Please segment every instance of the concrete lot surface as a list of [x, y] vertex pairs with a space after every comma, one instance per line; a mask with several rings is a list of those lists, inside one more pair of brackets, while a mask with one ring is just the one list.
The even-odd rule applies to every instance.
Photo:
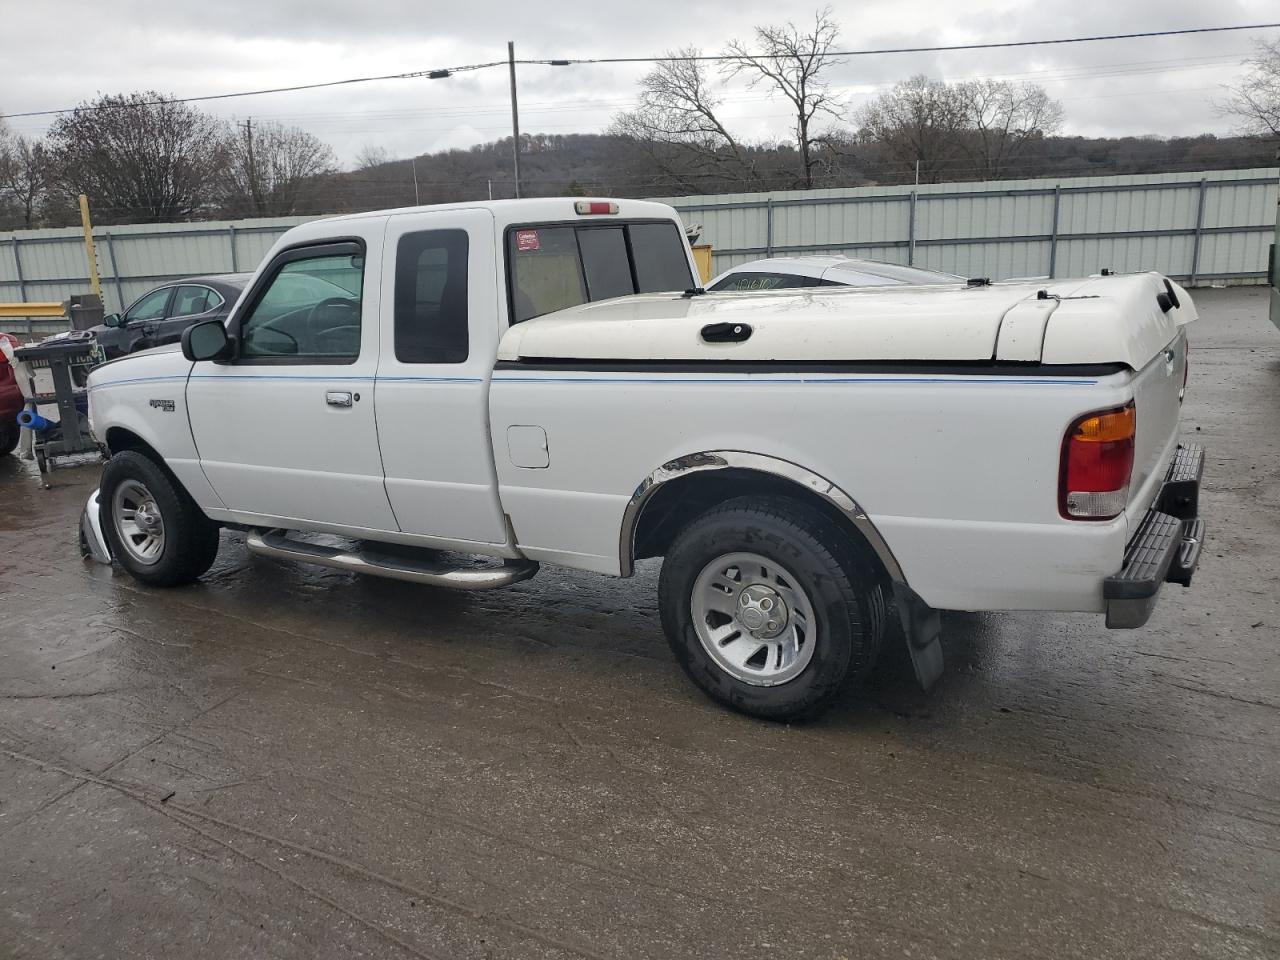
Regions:
[[1280, 956], [1280, 603], [1280, 334], [1267, 323], [1262, 290], [1200, 291], [1184, 431], [1209, 449], [1204, 507], [1211, 539], [1193, 590], [1169, 587], [1149, 627], [1109, 633], [1093, 615], [946, 615], [947, 674], [929, 694], [915, 688], [900, 657], [820, 723], [792, 727], [755, 722], [712, 706], [679, 673], [662, 639], [655, 608], [656, 564], [628, 582], [553, 569], [501, 593], [463, 595], [252, 558], [231, 533], [211, 574], [192, 588], [158, 592], [77, 558], [75, 522], [98, 468], [61, 472], [46, 492], [27, 463], [0, 460], [0, 957], [538, 958], [543, 957], [1147, 958]]

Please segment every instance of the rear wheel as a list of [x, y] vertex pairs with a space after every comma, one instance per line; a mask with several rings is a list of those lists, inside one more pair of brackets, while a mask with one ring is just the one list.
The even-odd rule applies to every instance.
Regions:
[[203, 514], [185, 491], [162, 469], [148, 457], [135, 451], [124, 451], [113, 456], [104, 468], [100, 492], [103, 527], [115, 559], [136, 579], [154, 586], [177, 586], [191, 582], [208, 570], [216, 557], [219, 544], [219, 528]]
[[879, 577], [844, 531], [819, 511], [784, 497], [735, 499], [700, 516], [678, 536], [665, 557], [659, 588], [662, 619], [672, 650], [689, 677], [712, 698], [749, 715], [779, 720], [812, 718], [828, 708], [851, 679], [859, 679], [871, 668], [881, 643], [884, 604]]

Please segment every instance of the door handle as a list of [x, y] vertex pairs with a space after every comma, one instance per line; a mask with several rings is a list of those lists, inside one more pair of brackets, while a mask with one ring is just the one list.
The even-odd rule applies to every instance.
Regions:
[[341, 391], [327, 391], [325, 395], [325, 401], [329, 406], [349, 408], [353, 405], [353, 397], [351, 392]]
[[725, 343], [742, 342], [748, 339], [752, 333], [752, 328], [749, 324], [721, 322], [709, 324], [701, 328], [701, 338], [708, 343]]

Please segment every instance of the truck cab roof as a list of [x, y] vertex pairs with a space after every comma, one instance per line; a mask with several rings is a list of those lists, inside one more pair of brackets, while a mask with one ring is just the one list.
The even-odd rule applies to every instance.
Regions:
[[[423, 205], [347, 214], [310, 221], [292, 229], [320, 228], [330, 233], [333, 226], [346, 222], [401, 215], [483, 209], [491, 212], [496, 223], [501, 227], [526, 223], [539, 223], [649, 219], [673, 220], [673, 209], [666, 204], [649, 201], [628, 199], [597, 199], [573, 197], [465, 201], [446, 204]], [[579, 213], [577, 207], [580, 203], [613, 205], [616, 209], [610, 213]]]

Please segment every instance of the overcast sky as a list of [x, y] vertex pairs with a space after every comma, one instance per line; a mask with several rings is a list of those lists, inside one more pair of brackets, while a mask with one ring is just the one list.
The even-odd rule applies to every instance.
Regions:
[[[749, 40], [753, 25], [811, 17], [815, 5], [739, 0], [647, 0], [618, 5], [585, 0], [509, 2], [416, 0], [203, 0], [0, 0], [0, 27], [6, 39], [0, 113], [67, 107], [100, 94], [150, 89], [177, 96], [192, 96], [505, 59], [507, 40], [515, 40], [518, 57], [559, 58], [649, 55], [693, 44], [717, 53], [729, 39]], [[829, 78], [850, 113], [893, 82], [919, 72], [946, 79], [989, 77], [1036, 80], [1064, 104], [1067, 132], [1087, 135], [1228, 133], [1232, 123], [1216, 115], [1212, 102], [1241, 71], [1253, 39], [1246, 32], [996, 51], [857, 57], [832, 70]], [[831, 4], [844, 47], [852, 49], [1034, 39], [1280, 21], [1276, 0], [913, 0], [864, 0]], [[274, 119], [303, 127], [331, 144], [346, 165], [367, 145], [400, 157], [495, 139], [511, 131], [505, 67], [434, 80], [387, 81], [323, 90], [221, 100], [200, 106], [226, 118]], [[527, 132], [597, 132], [632, 102], [644, 65], [521, 66], [519, 76], [522, 129]], [[723, 114], [741, 139], [785, 137], [789, 122], [784, 105], [735, 81], [725, 86]], [[14, 118], [8, 122], [21, 133], [39, 135], [49, 118]]]

